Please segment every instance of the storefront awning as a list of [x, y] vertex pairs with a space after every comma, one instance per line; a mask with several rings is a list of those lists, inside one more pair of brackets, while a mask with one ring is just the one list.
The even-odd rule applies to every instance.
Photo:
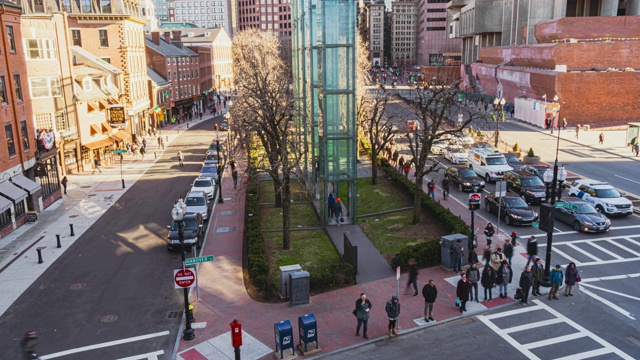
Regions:
[[28, 196], [27, 192], [7, 181], [0, 183], [0, 194], [1, 194], [17, 203], [18, 202], [24, 199]]
[[1, 196], [0, 197], [0, 213], [3, 213], [12, 206], [12, 202]]
[[81, 145], [91, 150], [101, 148], [112, 145], [113, 141], [109, 139], [102, 139], [104, 140], [99, 140], [94, 142], [83, 144]]
[[31, 194], [33, 194], [39, 190], [41, 189], [41, 185], [23, 175], [19, 174], [12, 177], [11, 180], [13, 184], [27, 191]]
[[131, 138], [131, 136], [129, 132], [122, 130], [120, 130], [114, 134], [110, 136], [111, 138], [112, 139], [119, 142], [125, 141]]

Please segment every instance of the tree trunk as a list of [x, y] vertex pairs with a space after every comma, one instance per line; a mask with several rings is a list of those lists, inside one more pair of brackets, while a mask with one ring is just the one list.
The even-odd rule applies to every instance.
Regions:
[[372, 162], [371, 169], [372, 181], [372, 185], [377, 185], [377, 153], [376, 149], [372, 146]]
[[282, 198], [283, 220], [283, 250], [290, 250], [292, 246], [291, 241], [290, 217], [291, 205], [290, 176], [288, 172], [283, 175]]
[[420, 221], [421, 209], [421, 200], [422, 190], [423, 178], [421, 177], [416, 177], [415, 185], [414, 202], [413, 215], [413, 219], [412, 223], [417, 225]]
[[273, 183], [275, 196], [275, 207], [282, 207], [282, 200], [281, 185], [279, 181], [279, 179], [273, 179]]

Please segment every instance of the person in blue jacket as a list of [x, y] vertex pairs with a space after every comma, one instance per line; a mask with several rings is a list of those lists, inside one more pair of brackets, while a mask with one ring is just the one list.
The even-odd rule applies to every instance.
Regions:
[[555, 269], [550, 272], [549, 280], [551, 284], [551, 289], [548, 298], [550, 300], [552, 299], [559, 300], [557, 296], [556, 296], [560, 286], [562, 285], [564, 276], [560, 264], [555, 265]]

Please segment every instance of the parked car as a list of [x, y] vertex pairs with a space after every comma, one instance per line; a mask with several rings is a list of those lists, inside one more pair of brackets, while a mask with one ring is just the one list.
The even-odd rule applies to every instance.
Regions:
[[213, 140], [210, 145], [208, 149], [207, 148], [207, 153], [216, 152], [217, 154], [217, 149], [219, 145], [220, 147], [220, 152], [221, 154], [224, 153], [225, 148], [223, 143], [221, 142], [223, 141], [217, 142], [215, 141], [217, 140]]
[[[185, 248], [189, 249], [194, 246], [201, 248], [203, 237], [203, 216], [199, 213], [186, 213], [183, 218], [184, 227], [183, 234]], [[177, 221], [173, 221], [171, 225], [166, 227], [170, 230], [167, 236], [167, 246], [168, 250], [181, 249], [182, 246], [179, 237], [179, 224]]]
[[209, 202], [207, 194], [202, 191], [192, 191], [187, 194], [185, 199], [186, 207], [186, 212], [200, 213], [205, 221], [208, 219], [208, 208]]
[[572, 226], [574, 230], [585, 232], [608, 232], [611, 226], [611, 221], [603, 214], [599, 212], [589, 203], [583, 200], [572, 198], [566, 198], [561, 201], [556, 202], [555, 205], [554, 218]]
[[504, 155], [508, 165], [510, 166], [515, 170], [520, 170], [524, 168], [524, 164], [513, 154], [508, 153], [504, 154]]
[[463, 164], [467, 162], [468, 153], [466, 149], [459, 145], [451, 145], [446, 147], [444, 151], [444, 158], [448, 160], [454, 164]]
[[580, 179], [574, 181], [569, 188], [568, 192], [569, 196], [573, 196], [584, 200], [590, 203], [600, 212], [609, 215], [630, 215], [634, 212], [632, 202], [628, 199], [623, 197], [624, 193], [618, 192], [614, 187], [607, 183], [589, 179]]
[[523, 170], [535, 175], [541, 180], [544, 181], [543, 176], [544, 172], [550, 168], [546, 165], [528, 165], [523, 168]]
[[437, 139], [433, 141], [431, 149], [431, 154], [437, 154], [435, 155], [443, 154], [443, 153], [445, 149], [449, 144], [449, 140], [445, 139]]
[[520, 170], [521, 171], [514, 170], [504, 174], [503, 178], [507, 183], [507, 190], [515, 193], [523, 197], [526, 202], [532, 204], [539, 204], [546, 200], [546, 186], [538, 177], [528, 172]]
[[193, 184], [192, 185], [191, 191], [202, 191], [207, 195], [208, 199], [212, 199], [214, 195], [214, 182], [209, 178], [196, 178]]
[[219, 164], [219, 158], [217, 152], [216, 153], [215, 151], [210, 153], [208, 152], [205, 157], [204, 162], [205, 165], [215, 165]]
[[472, 146], [474, 143], [474, 139], [466, 132], [460, 132], [462, 133], [458, 133], [456, 136], [458, 140], [461, 145], [466, 146]]
[[412, 132], [417, 130], [419, 125], [418, 120], [412, 119], [410, 119], [405, 121], [405, 131], [408, 132]]
[[484, 190], [485, 186], [485, 181], [474, 173], [472, 170], [462, 166], [459, 167], [451, 167], [447, 170], [447, 174], [449, 175], [451, 186], [455, 186], [459, 191], [464, 192], [480, 192]]
[[492, 145], [486, 142], [478, 142], [471, 145], [471, 148], [480, 148], [484, 149], [488, 152], [495, 152], [496, 150]]
[[500, 215], [506, 225], [531, 225], [531, 223], [538, 220], [538, 213], [533, 210], [521, 197], [514, 193], [507, 193], [506, 196], [501, 197], [497, 197], [493, 194], [485, 195], [485, 208], [490, 213], [498, 214], [498, 204], [500, 204]]
[[477, 174], [485, 179], [485, 182], [501, 180], [504, 174], [509, 171], [514, 170], [508, 165], [506, 160], [502, 154], [498, 152], [491, 152], [484, 148], [470, 148], [467, 163], [468, 167], [474, 171]]
[[218, 177], [217, 169], [217, 165], [204, 165], [201, 170], [200, 177], [203, 178], [208, 178], [213, 180], [214, 184]]

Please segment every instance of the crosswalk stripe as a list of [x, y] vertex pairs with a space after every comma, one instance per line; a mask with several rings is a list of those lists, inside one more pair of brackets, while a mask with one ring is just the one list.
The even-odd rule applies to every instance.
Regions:
[[117, 359], [118, 360], [136, 360], [145, 359], [154, 360], [158, 360], [158, 355], [163, 355], [164, 351], [163, 350], [159, 350], [159, 351], [152, 352], [144, 354], [136, 355], [129, 357]]
[[577, 354], [574, 354], [560, 358], [553, 359], [556, 360], [572, 360], [585, 359], [594, 357], [606, 354], [609, 354], [611, 351], [606, 348], [599, 348], [601, 349], [597, 349]]
[[57, 353], [41, 356], [41, 359], [45, 360], [73, 354], [81, 352], [99, 349], [138, 341], [145, 340], [157, 337], [169, 335], [171, 333], [168, 331], [159, 332], [128, 338], [97, 344], [82, 347], [63, 351]]
[[525, 313], [530, 311], [534, 311], [543, 310], [539, 307], [535, 307], [531, 306], [533, 307], [528, 307], [499, 313], [487, 315], [483, 315], [483, 318], [490, 319], [495, 319], [509, 316], [519, 314]]
[[553, 319], [545, 320], [537, 322], [524, 324], [523, 325], [515, 326], [510, 328], [502, 329], [505, 333], [510, 333], [541, 327], [563, 322], [563, 320], [559, 318], [555, 318]]
[[567, 246], [582, 254], [587, 256], [591, 258], [596, 261], [601, 262], [602, 260], [592, 254], [589, 253], [583, 249], [582, 249], [578, 247], [574, 244], [569, 244], [565, 245]]
[[588, 336], [588, 334], [581, 332], [577, 333], [574, 333], [562, 336], [555, 337], [547, 339], [534, 342], [521, 344], [524, 347], [528, 349], [533, 349], [550, 345], [561, 343], [567, 341], [573, 340]]
[[553, 252], [561, 256], [566, 259], [567, 259], [567, 262], [572, 262], [576, 263], [576, 266], [579, 266], [583, 264], [579, 262], [579, 261], [573, 258], [564, 252], [560, 250], [559, 249], [557, 245], [554, 249], [553, 247]]
[[587, 242], [589, 245], [617, 259], [622, 259], [622, 257], [615, 253], [611, 252], [611, 251], [606, 249], [599, 245], [594, 242]]

